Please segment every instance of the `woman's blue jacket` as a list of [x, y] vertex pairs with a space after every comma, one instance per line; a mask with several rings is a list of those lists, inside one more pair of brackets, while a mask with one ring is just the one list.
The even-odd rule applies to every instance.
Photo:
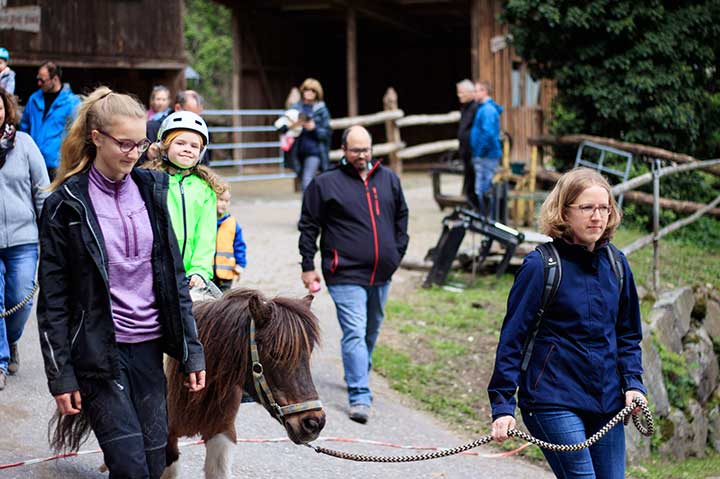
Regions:
[[495, 368], [488, 389], [493, 419], [506, 415], [514, 415], [516, 390], [520, 409], [527, 410], [568, 409], [593, 413], [613, 413], [625, 406], [624, 391], [637, 390], [647, 394], [642, 382], [641, 340], [642, 332], [638, 298], [634, 281], [626, 257], [621, 254], [625, 275], [622, 292], [606, 251], [607, 243], [599, 245], [592, 253], [582, 246], [555, 239], [554, 243], [561, 258], [562, 276], [556, 296], [546, 308], [527, 370], [520, 373], [525, 339], [533, 327], [544, 287], [544, 262], [539, 252], [533, 251], [524, 260], [509, 294], [506, 313], [496, 354]]

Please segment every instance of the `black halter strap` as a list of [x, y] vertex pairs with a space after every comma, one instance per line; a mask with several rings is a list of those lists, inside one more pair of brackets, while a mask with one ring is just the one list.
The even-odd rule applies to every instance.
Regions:
[[259, 358], [258, 350], [255, 335], [255, 321], [251, 316], [250, 325], [250, 346], [252, 365], [253, 381], [257, 397], [264, 407], [270, 411], [272, 416], [282, 424], [286, 416], [300, 412], [323, 409], [322, 404], [320, 400], [313, 400], [284, 406], [280, 406], [275, 400], [271, 390], [264, 376], [264, 370]]

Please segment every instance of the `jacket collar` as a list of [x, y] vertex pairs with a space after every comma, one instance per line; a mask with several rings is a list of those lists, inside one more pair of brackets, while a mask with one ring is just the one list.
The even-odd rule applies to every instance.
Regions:
[[562, 257], [586, 267], [597, 269], [599, 259], [601, 255], [600, 253], [605, 254], [603, 250], [608, 247], [609, 241], [605, 239], [598, 242], [593, 251], [589, 251], [586, 246], [572, 243], [563, 238], [555, 238], [553, 243]]
[[[346, 174], [352, 177], [356, 177], [363, 180], [356, 168], [348, 162], [343, 155], [339, 163], [338, 168]], [[371, 166], [367, 176], [368, 180], [381, 166], [381, 161], [373, 158], [371, 162], [367, 163]]]

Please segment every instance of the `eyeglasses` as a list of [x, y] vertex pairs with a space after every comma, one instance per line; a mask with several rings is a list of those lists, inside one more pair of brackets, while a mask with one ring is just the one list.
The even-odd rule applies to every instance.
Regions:
[[583, 216], [588, 217], [592, 217], [597, 209], [602, 217], [609, 217], [612, 208], [608, 205], [598, 205], [584, 204], [580, 205], [574, 204], [569, 204], [568, 207], [576, 208], [580, 211]]
[[369, 154], [371, 150], [371, 148], [350, 148], [346, 151], [348, 151], [353, 154], [357, 155], [364, 154]]
[[136, 143], [131, 140], [119, 140], [107, 133], [101, 130], [96, 130], [101, 134], [109, 138], [115, 142], [123, 153], [127, 153], [131, 152], [133, 148], [137, 148], [138, 152], [142, 154], [148, 149], [151, 144], [150, 140], [144, 138]]
[[43, 78], [39, 76], [37, 76], [36, 79], [40, 84], [44, 84], [49, 81], [52, 79], [50, 77], [46, 78]]

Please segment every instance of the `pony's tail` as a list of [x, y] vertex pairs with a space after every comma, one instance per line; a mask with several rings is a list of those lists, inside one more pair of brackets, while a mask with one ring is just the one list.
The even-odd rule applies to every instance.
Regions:
[[61, 415], [57, 410], [48, 423], [48, 439], [50, 446], [56, 453], [65, 452], [77, 452], [81, 446], [89, 437], [91, 429], [89, 420], [86, 414], [82, 410], [79, 414], [71, 415]]

